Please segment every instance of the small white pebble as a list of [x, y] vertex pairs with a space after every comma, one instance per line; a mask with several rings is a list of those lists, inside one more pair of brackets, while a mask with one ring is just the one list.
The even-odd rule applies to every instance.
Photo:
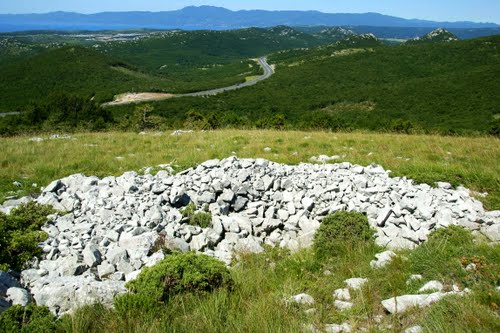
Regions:
[[334, 301], [334, 305], [338, 310], [342, 311], [351, 309], [353, 307], [353, 303], [349, 302], [348, 302], [337, 300]]
[[415, 326], [408, 328], [403, 332], [407, 333], [422, 333], [423, 331], [422, 327], [417, 325], [418, 326]]

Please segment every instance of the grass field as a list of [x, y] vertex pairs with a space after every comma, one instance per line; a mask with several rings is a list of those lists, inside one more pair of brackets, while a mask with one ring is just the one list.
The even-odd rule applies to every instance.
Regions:
[[[139, 170], [144, 167], [168, 163], [175, 165], [178, 170], [193, 166], [208, 159], [226, 157], [233, 154], [243, 158], [262, 157], [273, 161], [290, 164], [306, 162], [312, 157], [320, 154], [341, 156], [339, 160], [364, 165], [375, 163], [393, 171], [392, 176], [406, 176], [419, 182], [432, 183], [438, 181], [448, 181], [455, 185], [461, 184], [477, 192], [489, 192], [486, 197], [478, 197], [488, 209], [500, 209], [500, 140], [492, 137], [454, 137], [365, 133], [359, 132], [347, 133], [271, 131], [219, 130], [172, 136], [168, 133], [148, 133], [144, 134], [115, 132], [75, 134], [71, 139], [46, 140], [39, 142], [30, 141], [30, 137], [24, 136], [0, 139], [0, 201], [13, 194], [21, 195], [38, 190], [32, 184], [44, 186], [52, 180], [76, 173], [101, 176], [118, 175], [129, 170]], [[14, 181], [21, 182], [21, 187], [13, 186]], [[265, 152], [264, 147], [270, 147], [272, 152]]]

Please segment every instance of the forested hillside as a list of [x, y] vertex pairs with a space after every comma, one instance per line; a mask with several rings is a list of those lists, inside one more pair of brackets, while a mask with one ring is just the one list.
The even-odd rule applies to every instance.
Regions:
[[[155, 104], [156, 113], [163, 116], [171, 126], [182, 126], [191, 121], [194, 112], [210, 118], [216, 117], [220, 126], [243, 126], [305, 128], [393, 130], [407, 131], [414, 130], [436, 131], [444, 133], [487, 132], [498, 132], [498, 118], [500, 101], [498, 77], [500, 73], [500, 35], [476, 40], [451, 42], [445, 44], [386, 46], [332, 46], [306, 50], [296, 50], [277, 53], [269, 59], [277, 65], [277, 73], [270, 79], [253, 87], [208, 98], [185, 98], [166, 101]], [[117, 113], [123, 114], [129, 107], [117, 108]]]

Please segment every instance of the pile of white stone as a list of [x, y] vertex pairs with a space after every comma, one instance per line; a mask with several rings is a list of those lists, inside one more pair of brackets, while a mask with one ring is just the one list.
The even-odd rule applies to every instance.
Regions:
[[[292, 166], [275, 163], [260, 159], [241, 159], [230, 157], [223, 160], [209, 160], [196, 167], [174, 175], [166, 171], [160, 171], [156, 175], [127, 172], [121, 176], [103, 178], [74, 175], [53, 182], [45, 188], [37, 202], [50, 205], [68, 214], [51, 216], [51, 221], [42, 228], [50, 235], [42, 245], [45, 254], [43, 260], [33, 263], [33, 267], [22, 272], [21, 279], [39, 305], [46, 305], [57, 314], [63, 314], [81, 305], [98, 301], [109, 305], [114, 296], [125, 292], [124, 283], [136, 277], [143, 267], [153, 265], [164, 257], [158, 246], [165, 246], [172, 250], [202, 252], [230, 263], [233, 254], [242, 251], [261, 252], [264, 245], [287, 247], [293, 250], [310, 245], [323, 217], [340, 210], [365, 212], [376, 231], [377, 243], [392, 249], [413, 247], [426, 240], [430, 232], [437, 228], [457, 224], [487, 235], [494, 241], [500, 241], [500, 211], [486, 212], [479, 201], [473, 199], [466, 188], [452, 189], [449, 184], [439, 183], [437, 189], [425, 184], [416, 185], [406, 178], [391, 178], [388, 171], [377, 165], [364, 167], [348, 163], [330, 164], [303, 164]], [[198, 209], [208, 210], [212, 215], [212, 225], [208, 229], [190, 225], [180, 212], [188, 203], [194, 203]]]

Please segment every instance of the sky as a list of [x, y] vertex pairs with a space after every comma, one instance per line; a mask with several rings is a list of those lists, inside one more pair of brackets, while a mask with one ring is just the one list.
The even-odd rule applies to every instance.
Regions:
[[69, 11], [83, 13], [93, 13], [107, 11], [166, 11], [180, 9], [187, 6], [209, 5], [223, 7], [233, 10], [248, 9], [283, 10], [315, 10], [332, 13], [354, 13], [375, 12], [399, 17], [425, 19], [439, 21], [468, 21], [500, 23], [500, 0], [305, 0], [254, 0], [250, 1], [230, 0], [203, 0], [199, 1], [179, 0], [0, 0], [0, 13], [43, 13], [55, 11]]

